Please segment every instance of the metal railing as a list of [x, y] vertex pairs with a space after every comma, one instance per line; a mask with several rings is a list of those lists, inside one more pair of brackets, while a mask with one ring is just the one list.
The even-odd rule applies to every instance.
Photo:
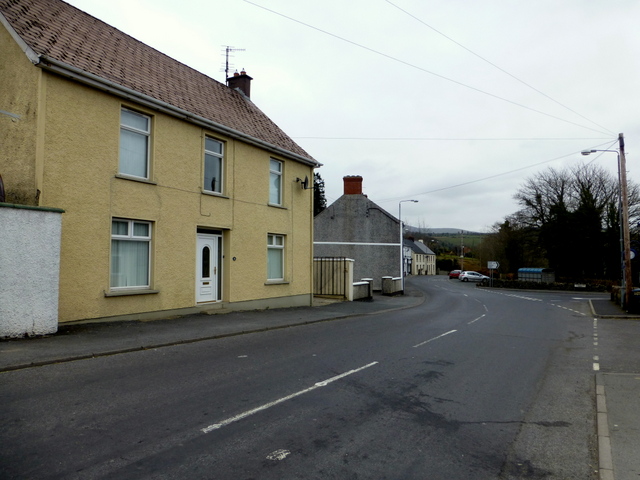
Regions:
[[346, 257], [314, 257], [314, 267], [313, 272], [314, 276], [313, 285], [313, 294], [323, 296], [339, 296], [347, 298], [349, 285], [349, 277], [348, 262]]

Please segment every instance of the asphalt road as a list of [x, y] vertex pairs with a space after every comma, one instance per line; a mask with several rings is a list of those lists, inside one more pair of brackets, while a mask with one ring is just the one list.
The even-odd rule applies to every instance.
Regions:
[[411, 285], [424, 291], [426, 300], [421, 306], [388, 314], [352, 318], [287, 329], [15, 371], [0, 374], [0, 478], [227, 479], [596, 479], [592, 321], [586, 301], [570, 294], [494, 292], [443, 277], [411, 278]]

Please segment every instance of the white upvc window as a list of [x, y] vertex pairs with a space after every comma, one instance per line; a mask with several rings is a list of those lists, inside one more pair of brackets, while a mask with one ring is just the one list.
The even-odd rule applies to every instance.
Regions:
[[205, 141], [204, 170], [204, 182], [203, 189], [208, 192], [223, 194], [223, 152], [223, 143], [212, 138], [206, 136]]
[[267, 251], [267, 279], [272, 281], [275, 280], [284, 280], [284, 257], [285, 239], [284, 235], [268, 234]]
[[281, 206], [282, 204], [282, 184], [283, 162], [274, 159], [270, 159], [269, 193], [269, 204]]
[[150, 288], [150, 262], [152, 227], [150, 222], [122, 219], [112, 219], [111, 238], [111, 261], [110, 284], [111, 289], [130, 288]]
[[121, 110], [120, 143], [119, 173], [125, 175], [149, 180], [150, 132], [151, 134], [151, 117], [123, 108]]

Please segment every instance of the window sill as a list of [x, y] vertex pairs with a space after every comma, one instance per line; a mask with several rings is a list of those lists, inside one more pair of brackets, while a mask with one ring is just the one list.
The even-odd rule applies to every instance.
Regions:
[[144, 178], [125, 175], [123, 174], [116, 174], [115, 177], [120, 179], [133, 181], [153, 185], [157, 185], [157, 182], [152, 181]]
[[131, 296], [132, 295], [156, 294], [161, 293], [157, 290], [145, 289], [134, 289], [128, 290], [122, 289], [124, 290], [115, 290], [105, 291], [104, 294], [105, 297]]
[[221, 198], [227, 199], [231, 198], [221, 193], [213, 192], [211, 191], [201, 190], [201, 193], [204, 195]]
[[265, 282], [265, 285], [286, 285], [290, 283], [289, 281], [283, 280], [275, 280], [269, 281]]
[[269, 203], [268, 206], [275, 208], [283, 209], [284, 210], [288, 210], [288, 208], [284, 206], [276, 204]]

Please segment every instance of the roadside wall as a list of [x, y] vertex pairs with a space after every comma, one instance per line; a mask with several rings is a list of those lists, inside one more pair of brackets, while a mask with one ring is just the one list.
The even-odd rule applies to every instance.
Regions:
[[55, 333], [58, 327], [58, 303], [60, 260], [60, 247], [62, 210], [0, 203], [0, 337], [6, 338], [41, 335]]

